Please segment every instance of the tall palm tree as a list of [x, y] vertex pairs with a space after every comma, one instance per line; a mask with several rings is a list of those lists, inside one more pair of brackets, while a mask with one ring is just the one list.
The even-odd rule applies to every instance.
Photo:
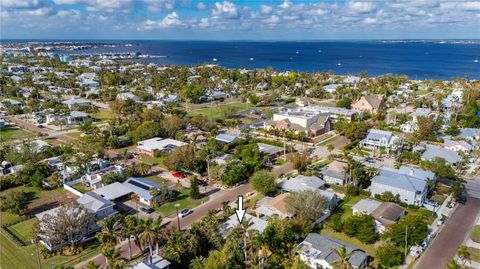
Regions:
[[128, 215], [123, 220], [121, 232], [122, 233], [122, 237], [127, 239], [128, 243], [128, 247], [129, 259], [130, 261], [132, 258], [131, 238], [131, 237], [135, 235], [137, 230], [137, 222], [134, 216]]
[[346, 247], [344, 246], [340, 246], [339, 248], [333, 249], [332, 248], [333, 253], [334, 253], [339, 257], [337, 261], [333, 263], [334, 265], [338, 266], [339, 269], [348, 269], [352, 268], [350, 263], [349, 262], [350, 256], [351, 258], [352, 253], [347, 253]]
[[150, 218], [144, 221], [141, 221], [142, 229], [142, 231], [140, 235], [140, 240], [143, 245], [147, 245], [149, 250], [149, 255], [152, 256], [153, 254], [153, 247], [154, 239], [157, 237], [153, 228], [153, 220]]
[[152, 222], [152, 230], [153, 230], [155, 235], [154, 239], [155, 245], [155, 251], [158, 256], [160, 253], [160, 249], [159, 247], [161, 239], [164, 238], [165, 235], [163, 227], [163, 219], [160, 215], [156, 220]]
[[121, 223], [117, 218], [113, 217], [109, 217], [100, 222], [99, 225], [101, 229], [101, 232], [97, 235], [100, 240], [102, 243], [107, 245], [114, 246], [118, 243], [118, 240], [121, 234]]

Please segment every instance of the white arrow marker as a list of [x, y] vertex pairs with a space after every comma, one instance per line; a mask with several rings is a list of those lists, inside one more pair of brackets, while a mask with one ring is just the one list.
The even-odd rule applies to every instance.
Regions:
[[236, 213], [239, 223], [240, 224], [241, 224], [243, 220], [245, 214], [245, 210], [243, 208], [243, 196], [239, 195], [241, 196], [238, 196], [238, 210], [237, 208]]

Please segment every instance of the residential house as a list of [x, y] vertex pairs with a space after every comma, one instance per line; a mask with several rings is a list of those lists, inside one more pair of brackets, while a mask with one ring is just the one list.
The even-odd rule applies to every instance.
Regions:
[[301, 260], [305, 262], [310, 268], [315, 269], [324, 268], [329, 269], [333, 269], [335, 264], [341, 259], [334, 251], [336, 249], [340, 249], [341, 247], [345, 247], [346, 251], [349, 256], [348, 261], [352, 268], [366, 268], [368, 261], [368, 255], [362, 250], [342, 241], [333, 238], [328, 236], [321, 235], [314, 233], [309, 233], [304, 241], [299, 244], [297, 248], [297, 252]]
[[313, 104], [313, 101], [311, 99], [307, 98], [297, 98], [295, 102], [297, 105], [297, 106], [301, 107], [305, 107], [309, 106]]
[[424, 160], [428, 161], [432, 161], [436, 158], [441, 158], [443, 159], [450, 164], [454, 166], [456, 166], [460, 163], [462, 159], [458, 152], [439, 146], [435, 145], [427, 145], [426, 147], [426, 151], [422, 154], [421, 159]]
[[380, 130], [376, 129], [371, 129], [367, 135], [364, 139], [360, 141], [360, 146], [372, 149], [383, 149], [381, 148], [388, 150], [394, 147], [395, 147], [395, 142], [399, 140], [399, 138], [389, 131]]
[[121, 184], [129, 189], [138, 196], [140, 202], [149, 206], [153, 206], [156, 202], [161, 200], [165, 198], [169, 193], [162, 194], [156, 195], [158, 196], [153, 196], [150, 191], [151, 189], [162, 190], [163, 186], [155, 182], [146, 179], [144, 178], [137, 177], [133, 178], [130, 178]]
[[343, 185], [346, 183], [345, 180], [346, 179], [345, 172], [346, 163], [337, 161], [335, 161], [337, 160], [333, 161], [325, 167], [320, 172], [320, 173], [323, 177], [323, 179], [326, 183], [331, 184], [339, 185]]
[[163, 152], [170, 153], [178, 147], [188, 145], [181, 141], [175, 140], [169, 138], [165, 139], [158, 137], [157, 137], [137, 142], [137, 149], [140, 154], [144, 154], [153, 157], [157, 154]]
[[392, 202], [384, 202], [371, 213], [371, 216], [375, 219], [376, 227], [376, 231], [379, 233], [384, 233], [388, 226], [396, 223], [405, 216], [406, 212], [404, 208], [397, 204]]
[[224, 153], [220, 153], [220, 154], [215, 157], [216, 158], [211, 159], [211, 162], [221, 165], [223, 165], [227, 163], [228, 161], [234, 157], [232, 154]]
[[318, 192], [328, 200], [327, 210], [330, 212], [335, 208], [337, 204], [339, 199], [336, 194], [336, 193], [330, 190], [324, 190], [325, 186], [325, 182], [319, 178], [315, 176], [308, 177], [308, 176], [299, 175], [298, 177], [292, 178], [288, 180], [284, 179], [281, 183], [282, 192], [298, 192], [308, 190], [313, 190]]
[[[264, 220], [251, 215], [247, 213], [245, 213], [243, 221], [249, 223], [247, 230], [248, 231], [254, 230], [260, 233], [263, 233], [268, 224], [268, 222]], [[231, 215], [226, 221], [219, 226], [217, 231], [221, 236], [225, 238], [231, 230], [239, 225], [240, 225], [239, 220], [236, 214]]]
[[461, 140], [458, 140], [444, 139], [444, 148], [450, 150], [457, 152], [463, 152], [467, 154], [473, 150], [473, 146], [465, 141]]
[[96, 193], [92, 192], [87, 192], [77, 199], [77, 202], [89, 212], [95, 216], [96, 222], [115, 215], [118, 213], [114, 208], [114, 203], [108, 200]]
[[96, 171], [92, 173], [85, 174], [85, 175], [81, 177], [82, 183], [85, 186], [89, 187], [93, 189], [97, 189], [103, 187], [103, 185], [102, 180], [105, 175], [112, 173], [118, 173], [119, 175], [123, 175], [123, 167], [119, 165], [113, 165]]
[[80, 111], [71, 111], [68, 117], [67, 118], [67, 123], [73, 125], [79, 125], [83, 124], [89, 119], [89, 115], [87, 113]]
[[259, 150], [261, 153], [267, 156], [271, 159], [274, 159], [284, 154], [284, 148], [267, 144], [261, 143], [257, 143]]
[[[11, 107], [14, 108], [22, 108], [22, 103], [19, 101], [11, 99], [2, 99], [4, 100], [0, 100], [0, 107], [5, 108]], [[6, 104], [7, 104], [7, 106], [3, 105]]]
[[152, 255], [154, 256], [148, 256], [138, 263], [130, 267], [130, 269], [169, 269], [170, 267], [171, 262], [167, 260], [161, 256], [157, 254]]
[[338, 88], [342, 86], [341, 84], [328, 84], [330, 85], [326, 85], [322, 88], [327, 92], [333, 94], [335, 93]]
[[137, 96], [130, 92], [124, 92], [122, 93], [117, 94], [116, 99], [121, 101], [132, 100], [138, 103], [139, 99]]
[[403, 166], [398, 169], [385, 167], [381, 168], [379, 174], [373, 178], [372, 177], [370, 191], [373, 196], [380, 195], [386, 192], [390, 192], [395, 196], [399, 196], [401, 202], [413, 205], [422, 206], [425, 201], [428, 190], [428, 184], [430, 180], [435, 181], [437, 176], [433, 172], [408, 166]]
[[373, 211], [374, 211], [383, 203], [381, 202], [368, 198], [366, 199], [362, 199], [352, 206], [352, 211], [354, 215], [358, 215], [363, 214], [371, 215]]
[[74, 109], [76, 107], [84, 107], [91, 106], [91, 102], [88, 100], [78, 97], [71, 97], [73, 98], [63, 101], [62, 103], [65, 105], [70, 109]]
[[240, 137], [226, 133], [219, 133], [214, 139], [222, 144], [229, 144], [234, 143], [240, 140]]
[[376, 114], [381, 111], [385, 109], [384, 99], [384, 95], [372, 95], [368, 96], [363, 96], [358, 100], [351, 105], [351, 108], [356, 110], [367, 111], [371, 113], [372, 114]]
[[255, 211], [258, 217], [264, 217], [262, 216], [268, 217], [276, 215], [281, 219], [288, 218], [294, 216], [290, 213], [289, 213], [286, 207], [286, 203], [285, 199], [291, 194], [287, 193], [282, 193], [282, 194], [272, 197], [267, 196], [258, 201], [255, 207]]
[[469, 141], [476, 140], [480, 140], [480, 128], [462, 128], [460, 131], [460, 132], [459, 136], [467, 140], [471, 140]]

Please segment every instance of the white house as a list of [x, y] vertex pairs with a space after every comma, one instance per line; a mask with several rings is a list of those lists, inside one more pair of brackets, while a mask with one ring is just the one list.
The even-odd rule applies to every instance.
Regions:
[[399, 138], [389, 131], [380, 130], [376, 129], [371, 129], [367, 135], [364, 139], [360, 141], [360, 145], [367, 148], [374, 149], [379, 149], [383, 148], [387, 150], [395, 146], [395, 142], [399, 140]]
[[168, 139], [164, 139], [159, 137], [149, 139], [137, 142], [137, 149], [140, 154], [144, 154], [149, 156], [154, 157], [156, 152], [170, 152], [179, 147], [187, 145], [187, 144], [181, 141], [176, 140], [167, 138]]

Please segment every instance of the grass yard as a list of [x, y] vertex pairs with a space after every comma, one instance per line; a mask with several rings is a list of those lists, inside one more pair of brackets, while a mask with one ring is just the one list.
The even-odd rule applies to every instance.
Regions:
[[8, 227], [9, 230], [14, 234], [26, 245], [30, 245], [31, 241], [30, 240], [31, 236], [31, 232], [34, 224], [38, 222], [36, 218], [32, 218], [32, 219], [27, 220]]
[[189, 112], [188, 113], [189, 116], [202, 115], [207, 116], [210, 120], [214, 120], [218, 119], [223, 118], [225, 117], [224, 112], [228, 110], [228, 114], [233, 114], [241, 112], [247, 110], [249, 105], [245, 103], [232, 103], [228, 104], [224, 104], [217, 106], [210, 107], [193, 110]]
[[82, 193], [85, 193], [91, 191], [87, 189], [83, 186], [83, 184], [82, 183], [78, 183], [74, 185], [73, 184], [73, 188], [77, 190]]
[[189, 189], [183, 189], [177, 197], [177, 199], [175, 200], [162, 205], [155, 210], [160, 213], [163, 217], [168, 216], [176, 213], [176, 209], [174, 205], [179, 204], [179, 211], [187, 208], [191, 209], [199, 205], [208, 200], [208, 197], [204, 197], [200, 199], [196, 200], [190, 198], [189, 195]]
[[319, 146], [326, 146], [336, 141], [340, 136], [338, 135], [330, 138], [328, 138], [319, 144]]
[[480, 225], [475, 225], [472, 229], [470, 233], [470, 239], [471, 239], [475, 242], [480, 243]]
[[70, 132], [64, 134], [75, 139], [80, 139], [82, 134], [83, 134], [82, 132], [78, 131], [74, 131]]
[[10, 140], [23, 139], [29, 138], [34, 136], [34, 134], [29, 131], [20, 128], [8, 127], [7, 128], [1, 129], [0, 132], [0, 142], [5, 142]]
[[319, 160], [315, 162], [308, 166], [308, 168], [312, 168], [310, 169], [317, 168], [321, 168], [327, 165], [332, 161], [330, 160], [323, 159]]
[[353, 214], [352, 209], [353, 205], [354, 205], [358, 202], [363, 199], [370, 198], [368, 197], [363, 195], [359, 195], [357, 196], [351, 197], [345, 200], [339, 205], [340, 211], [342, 214], [342, 219], [345, 219], [349, 217]]
[[157, 175], [152, 176], [146, 177], [148, 179], [159, 184], [167, 186], [173, 185], [171, 184], [173, 183]]
[[102, 122], [108, 121], [109, 120], [114, 119], [114, 113], [111, 111], [110, 110], [101, 108], [98, 112], [94, 113], [91, 114], [91, 116], [97, 119]]
[[480, 249], [469, 247], [467, 247], [467, 249], [470, 254], [470, 258], [471, 260], [476, 262], [480, 262]]
[[367, 252], [370, 256], [374, 257], [375, 251], [375, 246], [372, 244], [368, 245], [363, 243], [357, 239], [353, 237], [350, 237], [343, 233], [334, 232], [331, 228], [323, 226], [325, 227], [321, 230], [320, 234], [327, 236], [329, 236], [342, 241], [348, 243], [361, 249]]
[[151, 157], [144, 155], [143, 154], [140, 158], [141, 161], [151, 165], [162, 165], [163, 163], [163, 158], [161, 157]]

